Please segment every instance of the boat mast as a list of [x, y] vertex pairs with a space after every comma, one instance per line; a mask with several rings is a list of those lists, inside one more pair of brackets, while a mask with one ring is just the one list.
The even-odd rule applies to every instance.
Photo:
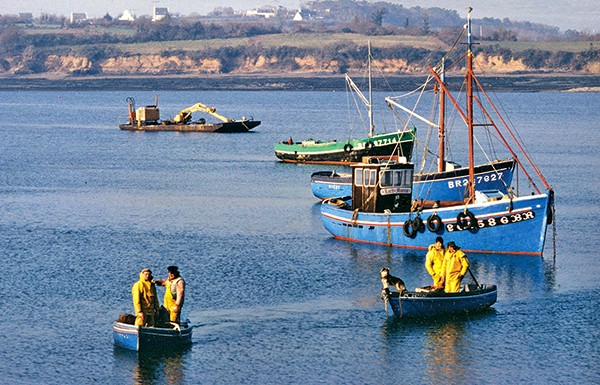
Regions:
[[471, 201], [474, 197], [475, 193], [474, 178], [474, 136], [473, 129], [474, 125], [473, 102], [473, 61], [472, 42], [471, 19], [471, 13], [472, 9], [470, 6], [467, 10], [467, 65], [466, 84], [467, 94], [467, 123], [468, 127], [469, 153], [469, 183], [468, 200]]
[[[444, 87], [440, 87], [440, 95], [439, 118], [439, 151], [438, 172], [445, 172], [445, 95], [445, 91]], [[441, 67], [441, 80], [442, 84], [445, 84], [445, 62], [446, 61], [442, 60]]]
[[372, 90], [371, 67], [371, 43], [372, 42], [368, 41], [368, 73], [369, 95], [369, 106], [368, 104], [369, 110], [368, 109], [369, 118], [369, 122], [370, 126], [369, 133], [369, 137], [373, 137], [374, 133], [373, 107], [372, 102]]

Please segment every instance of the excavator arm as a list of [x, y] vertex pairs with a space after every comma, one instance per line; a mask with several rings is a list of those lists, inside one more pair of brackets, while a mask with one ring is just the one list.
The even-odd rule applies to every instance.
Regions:
[[225, 117], [221, 115], [216, 112], [216, 108], [207, 106], [201, 103], [197, 103], [192, 106], [180, 111], [174, 118], [175, 123], [187, 123], [191, 118], [192, 113], [198, 111], [204, 112], [209, 114], [224, 122], [231, 122], [231, 119]]

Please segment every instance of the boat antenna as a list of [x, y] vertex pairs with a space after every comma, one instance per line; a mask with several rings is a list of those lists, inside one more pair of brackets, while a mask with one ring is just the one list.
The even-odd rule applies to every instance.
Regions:
[[369, 96], [369, 103], [368, 105], [369, 109], [368, 111], [370, 128], [369, 131], [369, 137], [373, 137], [374, 133], [373, 107], [372, 100], [372, 89], [371, 66], [371, 43], [369, 39], [368, 44], [368, 74]]

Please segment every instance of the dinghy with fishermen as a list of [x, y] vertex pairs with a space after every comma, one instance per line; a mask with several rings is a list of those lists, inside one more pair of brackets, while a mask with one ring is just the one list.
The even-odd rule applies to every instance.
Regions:
[[471, 314], [489, 309], [497, 300], [497, 289], [496, 285], [479, 284], [479, 283], [469, 268], [468, 271], [474, 283], [465, 284], [460, 286], [460, 290], [456, 292], [445, 292], [443, 286], [432, 286], [418, 287], [413, 291], [406, 290], [403, 282], [395, 277], [390, 277], [403, 283], [394, 285], [397, 291], [389, 290], [389, 286], [385, 284], [380, 296], [383, 301], [387, 315], [388, 312], [388, 303], [395, 317], [402, 318], [424, 318]]
[[113, 323], [113, 335], [114, 345], [123, 348], [135, 351], [145, 351], [178, 348], [183, 348], [192, 344], [192, 331], [193, 327], [190, 321], [186, 319], [179, 323], [171, 322], [161, 322], [154, 326], [135, 326], [135, 316], [128, 314], [123, 314], [117, 321]]

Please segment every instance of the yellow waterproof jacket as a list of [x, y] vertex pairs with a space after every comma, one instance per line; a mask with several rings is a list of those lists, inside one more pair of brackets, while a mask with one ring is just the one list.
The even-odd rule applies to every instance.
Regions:
[[135, 283], [132, 288], [132, 295], [135, 315], [141, 312], [148, 314], [153, 314], [155, 310], [158, 311], [159, 305], [156, 289], [154, 284], [144, 279], [143, 273], [140, 273], [140, 280]]
[[443, 276], [442, 274], [445, 249], [443, 248], [439, 250], [435, 249], [435, 244], [428, 246], [428, 252], [426, 256], [425, 266], [428, 272], [433, 278], [433, 286], [441, 286], [443, 282]]
[[449, 251], [446, 251], [444, 256], [443, 269], [442, 273], [445, 278], [445, 292], [450, 293], [455, 292], [459, 292], [462, 278], [467, 272], [469, 265], [469, 261], [466, 255], [460, 250], [458, 250], [453, 253]]

